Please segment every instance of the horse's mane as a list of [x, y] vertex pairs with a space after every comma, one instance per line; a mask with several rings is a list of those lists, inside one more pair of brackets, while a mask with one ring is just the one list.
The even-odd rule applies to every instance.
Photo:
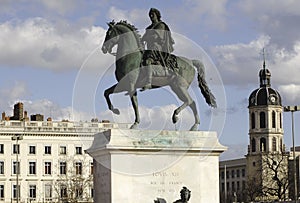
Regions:
[[144, 49], [144, 45], [141, 40], [141, 35], [140, 35], [138, 30], [134, 25], [129, 23], [125, 20], [120, 20], [119, 22], [115, 23], [113, 19], [112, 23], [111, 21], [110, 24], [115, 25], [122, 25], [130, 29], [130, 31], [132, 31], [138, 43], [138, 46], [142, 48], [143, 49]]

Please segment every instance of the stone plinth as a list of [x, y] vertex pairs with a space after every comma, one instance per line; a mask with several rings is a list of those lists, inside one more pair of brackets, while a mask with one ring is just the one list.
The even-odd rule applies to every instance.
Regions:
[[191, 192], [191, 198], [189, 203], [219, 203], [219, 155], [227, 149], [219, 143], [215, 132], [206, 132], [198, 131], [194, 132], [184, 131], [160, 131], [128, 130], [113, 129], [97, 134], [96, 133], [92, 147], [86, 151], [94, 158], [94, 189], [95, 193], [94, 202], [99, 203], [153, 203], [156, 198], [163, 198], [169, 203], [171, 203], [180, 198], [179, 193], [183, 186], [187, 187]]

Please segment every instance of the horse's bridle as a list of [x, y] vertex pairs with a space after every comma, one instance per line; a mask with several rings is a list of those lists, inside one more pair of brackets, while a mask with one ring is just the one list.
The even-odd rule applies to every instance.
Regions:
[[[110, 25], [110, 27], [112, 30], [113, 31], [116, 33], [115, 37], [112, 37], [117, 39], [115, 41], [117, 42], [119, 40], [119, 36], [120, 34], [118, 30], [119, 29], [116, 29], [114, 25]], [[137, 49], [132, 51], [133, 52], [137, 51], [141, 51], [141, 53], [144, 49], [143, 48], [138, 46], [138, 47]], [[113, 56], [115, 56], [118, 54], [115, 52], [107, 52]], [[112, 45], [112, 47], [115, 46], [116, 43]]]
[[[113, 43], [115, 44], [110, 45], [113, 46], [110, 48], [112, 48], [117, 44], [115, 43], [119, 40], [119, 34], [117, 29], [114, 29], [116, 28], [112, 25], [110, 25], [111, 32], [112, 31], [116, 33], [116, 35], [112, 38], [117, 38], [116, 39], [115, 41], [117, 41]], [[110, 54], [114, 56], [116, 56], [116, 52], [107, 52]], [[111, 37], [108, 41], [112, 41], [112, 39]], [[106, 43], [108, 42], [106, 41], [105, 41]]]

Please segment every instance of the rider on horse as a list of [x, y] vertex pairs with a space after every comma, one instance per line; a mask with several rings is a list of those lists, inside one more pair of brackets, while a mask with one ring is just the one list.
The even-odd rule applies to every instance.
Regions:
[[159, 9], [151, 8], [149, 12], [149, 16], [152, 22], [152, 24], [146, 28], [146, 31], [142, 38], [142, 41], [145, 41], [147, 45], [147, 49], [144, 54], [143, 59], [143, 65], [145, 70], [146, 76], [146, 83], [142, 90], [151, 89], [152, 71], [152, 65], [161, 65], [167, 68], [171, 68], [173, 71], [176, 66], [176, 59], [172, 58], [170, 53], [174, 50], [173, 46], [174, 42], [173, 38], [172, 38], [170, 30], [167, 24], [161, 21], [161, 15]]

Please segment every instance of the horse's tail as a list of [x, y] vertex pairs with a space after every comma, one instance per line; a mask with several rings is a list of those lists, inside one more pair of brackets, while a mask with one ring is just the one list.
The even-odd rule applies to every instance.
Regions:
[[217, 107], [217, 105], [216, 101], [215, 96], [214, 96], [209, 88], [205, 79], [205, 70], [204, 66], [202, 62], [198, 60], [192, 60], [193, 65], [197, 68], [198, 76], [198, 84], [201, 91], [205, 99], [207, 104], [212, 107], [215, 108]]

